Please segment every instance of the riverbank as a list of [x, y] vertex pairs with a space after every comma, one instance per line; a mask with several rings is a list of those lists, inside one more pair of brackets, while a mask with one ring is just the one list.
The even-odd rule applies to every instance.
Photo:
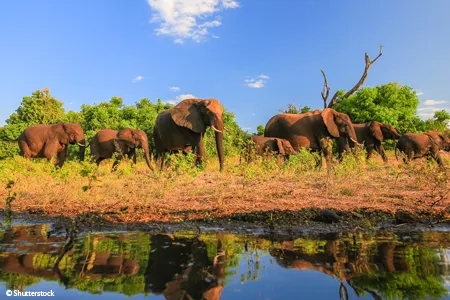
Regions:
[[[398, 163], [390, 152], [390, 164], [384, 165], [378, 156], [366, 163], [350, 157], [328, 173], [325, 168], [319, 171], [313, 169], [310, 163], [303, 157], [293, 157], [287, 165], [278, 166], [275, 161], [257, 161], [246, 165], [238, 163], [238, 158], [228, 159], [225, 171], [219, 174], [215, 160], [211, 160], [204, 170], [191, 170], [189, 158], [180, 158], [166, 171], [161, 173], [148, 170], [143, 162], [134, 167], [127, 162], [121, 164], [118, 172], [110, 173], [110, 162], [99, 167], [86, 163], [68, 162], [62, 170], [55, 170], [45, 162], [30, 162], [18, 157], [2, 162], [0, 166], [1, 196], [4, 200], [0, 205], [3, 215], [10, 211], [23, 216], [58, 218], [66, 221], [74, 218], [86, 226], [122, 226], [127, 229], [152, 227], [161, 228], [173, 225], [195, 228], [204, 224], [222, 227], [243, 227], [251, 226], [265, 230], [279, 230], [286, 231], [312, 229], [335, 230], [348, 230], [386, 228], [406, 223], [412, 226], [429, 226], [450, 223], [450, 187], [448, 169], [443, 170], [420, 159], [408, 165]], [[9, 179], [13, 182], [8, 186]]]

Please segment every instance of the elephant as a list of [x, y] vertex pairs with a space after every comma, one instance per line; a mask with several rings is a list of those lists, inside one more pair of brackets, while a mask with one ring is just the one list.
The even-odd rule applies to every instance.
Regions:
[[216, 99], [207, 99], [205, 100], [193, 98], [195, 99], [187, 99], [182, 101], [174, 107], [160, 113], [157, 117], [153, 132], [156, 152], [155, 161], [160, 159], [161, 167], [161, 171], [164, 167], [164, 156], [166, 152], [176, 152], [182, 150], [185, 154], [190, 150], [194, 151], [196, 155], [196, 164], [200, 165], [205, 157], [205, 152], [203, 139], [208, 125], [215, 131], [215, 137], [216, 145], [220, 166], [220, 171], [222, 171], [224, 162], [223, 137], [224, 126], [222, 117], [223, 111], [221, 103]]
[[[400, 138], [400, 134], [398, 132], [393, 126], [389, 124], [384, 124], [379, 122], [373, 121], [360, 124], [353, 124], [354, 128], [357, 138], [358, 144], [363, 144], [367, 152], [366, 157], [367, 161], [370, 158], [374, 150], [380, 154], [384, 162], [388, 162], [388, 158], [382, 145], [383, 141], [388, 139], [397, 140]], [[337, 141], [337, 147], [338, 157], [341, 162], [343, 156], [342, 156], [344, 152], [349, 151], [349, 145], [346, 138], [339, 138]]]
[[146, 162], [148, 167], [153, 170], [151, 163], [150, 154], [147, 135], [144, 131], [130, 128], [125, 128], [119, 131], [111, 129], [102, 129], [94, 136], [90, 143], [91, 155], [97, 164], [98, 165], [105, 159], [112, 158], [114, 153], [118, 154], [117, 158], [113, 164], [113, 170], [116, 170], [119, 163], [122, 158], [125, 155], [132, 160], [135, 165], [136, 163], [136, 148], [139, 147], [143, 149]]
[[395, 155], [398, 160], [397, 152], [399, 151], [406, 155], [402, 158], [406, 164], [409, 160], [424, 157], [431, 158], [435, 159], [439, 166], [443, 167], [443, 163], [440, 154], [440, 150], [450, 150], [450, 142], [449, 138], [437, 132], [431, 131], [423, 134], [407, 133], [401, 136], [395, 147]]
[[50, 160], [56, 156], [57, 160], [55, 164], [62, 168], [68, 154], [68, 145], [77, 143], [80, 146], [79, 159], [84, 160], [86, 146], [86, 142], [83, 130], [79, 124], [61, 122], [53, 125], [47, 125], [39, 124], [30, 126], [23, 131], [18, 138], [18, 142], [20, 150], [20, 154], [26, 158], [35, 158], [44, 157]]
[[252, 135], [247, 141], [242, 152], [240, 159], [241, 160], [243, 155], [247, 163], [249, 162], [253, 154], [256, 154], [261, 156], [265, 155], [267, 157], [274, 153], [278, 154], [278, 158], [280, 158], [280, 155], [284, 157], [285, 160], [288, 160], [290, 155], [296, 152], [288, 140], [278, 138], [262, 137], [264, 136]]
[[[264, 136], [282, 138], [288, 140], [297, 152], [301, 148], [305, 148], [315, 152], [323, 152], [327, 162], [327, 168], [331, 167], [332, 143], [331, 139], [335, 139], [343, 137], [349, 138], [351, 142], [357, 144], [357, 137], [351, 120], [346, 114], [338, 112], [330, 108], [301, 114], [279, 114], [271, 118], [265, 126]], [[317, 163], [317, 167], [320, 167], [322, 163], [321, 155]]]

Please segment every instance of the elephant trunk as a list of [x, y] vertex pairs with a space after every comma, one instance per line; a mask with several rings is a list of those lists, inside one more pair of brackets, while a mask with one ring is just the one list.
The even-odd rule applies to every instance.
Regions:
[[358, 145], [358, 142], [356, 134], [354, 129], [353, 124], [350, 124], [347, 128], [346, 132], [348, 136], [350, 145], [350, 146], [353, 145], [351, 144]]
[[224, 170], [223, 169], [224, 160], [223, 139], [223, 133], [224, 127], [223, 122], [220, 118], [216, 118], [211, 122], [211, 126], [212, 126], [215, 132], [216, 147], [218, 155], [220, 167], [220, 171]]
[[143, 148], [144, 153], [147, 166], [153, 171], [153, 166], [152, 168], [150, 156], [148, 143], [144, 143], [142, 148]]
[[78, 142], [79, 148], [80, 148], [79, 153], [79, 160], [82, 161], [85, 159], [85, 153], [87, 145], [87, 143], [85, 139], [82, 139], [82, 140]]

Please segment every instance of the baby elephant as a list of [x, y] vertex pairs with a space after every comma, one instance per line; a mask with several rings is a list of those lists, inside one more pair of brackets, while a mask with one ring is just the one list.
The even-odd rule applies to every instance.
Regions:
[[[278, 158], [280, 158], [280, 155], [284, 157], [285, 160], [289, 159], [289, 155], [293, 154], [296, 152], [288, 140], [283, 139], [279, 138], [270, 137], [266, 137], [254, 135], [248, 140], [242, 153], [245, 157], [247, 164], [251, 159], [252, 155], [254, 154], [267, 157], [274, 153], [278, 154]], [[241, 157], [242, 160], [242, 154]]]
[[395, 147], [395, 154], [397, 159], [397, 149], [405, 155], [403, 159], [405, 163], [412, 159], [420, 158], [426, 156], [427, 158], [431, 158], [435, 159], [438, 164], [442, 167], [443, 163], [440, 154], [440, 150], [449, 151], [450, 149], [450, 139], [442, 134], [434, 131], [429, 131], [429, 132], [422, 134], [407, 133], [401, 136]]
[[113, 165], [113, 170], [116, 170], [119, 162], [123, 157], [125, 155], [132, 159], [134, 164], [136, 164], [136, 147], [142, 148], [147, 165], [152, 170], [154, 169], [151, 165], [149, 148], [147, 136], [144, 131], [130, 128], [126, 128], [119, 131], [110, 129], [102, 129], [94, 136], [90, 144], [91, 155], [98, 165], [102, 161], [105, 159], [112, 158], [115, 152], [117, 154], [117, 158]]

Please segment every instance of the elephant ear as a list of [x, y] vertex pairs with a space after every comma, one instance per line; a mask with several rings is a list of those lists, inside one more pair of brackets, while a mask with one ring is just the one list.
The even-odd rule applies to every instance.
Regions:
[[284, 155], [286, 154], [285, 151], [282, 140], [278, 139], [276, 139], [277, 144], [278, 148], [279, 155], [280, 154]]
[[288, 140], [284, 140], [283, 143], [283, 144], [285, 151], [286, 154], [294, 154], [295, 152], [295, 151], [291, 144]]
[[139, 143], [139, 137], [137, 133], [133, 130], [129, 129], [124, 129], [127, 130], [129, 134], [126, 134], [126, 135], [121, 131], [118, 132], [118, 136], [117, 136], [119, 141], [127, 146], [127, 147], [132, 149], [136, 147]]
[[327, 129], [332, 136], [337, 138], [340, 137], [339, 131], [337, 126], [334, 120], [334, 112], [332, 109], [328, 108], [327, 108], [322, 111], [321, 115], [324, 123], [327, 128]]
[[206, 131], [206, 127], [204, 123], [203, 118], [199, 109], [197, 106], [197, 103], [203, 100], [195, 99], [188, 99], [184, 100], [170, 110], [171, 116], [174, 122], [179, 126], [188, 128], [197, 133], [202, 133]]
[[64, 130], [63, 130], [60, 129], [55, 131], [55, 134], [51, 137], [58, 140], [60, 144], [64, 144], [65, 145], [69, 144], [69, 137]]
[[371, 133], [375, 138], [381, 142], [385, 139], [384, 138], [383, 133], [382, 133], [380, 124], [376, 122], [372, 121], [369, 125], [369, 129]]

